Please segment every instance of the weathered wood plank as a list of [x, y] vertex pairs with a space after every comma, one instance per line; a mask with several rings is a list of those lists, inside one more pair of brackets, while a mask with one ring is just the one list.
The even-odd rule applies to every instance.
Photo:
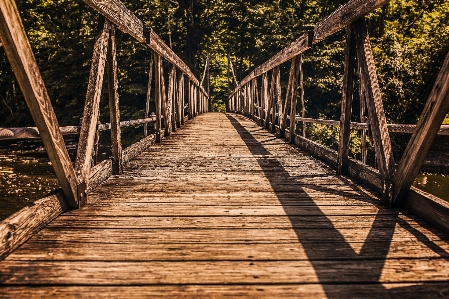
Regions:
[[63, 192], [58, 191], [51, 195], [36, 201], [33, 206], [26, 207], [4, 220], [0, 224], [0, 260], [4, 259], [9, 254], [16, 249], [58, 216], [69, 208], [64, 198]]
[[[449, 274], [446, 270], [449, 265], [449, 261], [444, 258], [436, 259], [400, 259], [392, 260], [386, 263], [382, 260], [364, 260], [363, 262], [351, 260], [337, 261], [311, 261], [241, 262], [220, 261], [214, 262], [207, 261], [187, 262], [110, 262], [106, 263], [99, 261], [85, 262], [77, 261], [77, 271], [70, 271], [74, 264], [70, 262], [53, 262], [49, 261], [35, 262], [3, 261], [0, 279], [0, 284], [20, 284], [24, 280], [34, 284], [97, 285], [117, 285], [126, 280], [127, 285], [162, 284], [196, 284], [199, 280], [204, 284], [233, 284], [272, 283], [274, 279], [279, 284], [286, 283], [353, 283], [360, 282], [360, 276], [364, 277], [364, 283], [393, 282], [402, 283], [425, 282], [433, 278], [439, 281], [445, 281], [449, 280]], [[376, 269], [382, 269], [382, 277], [378, 276]], [[192, 269], [202, 269], [199, 271], [192, 271]], [[405, 266], [409, 271], [403, 271]], [[100, 277], [97, 273], [104, 273]], [[424, 268], [428, 271], [419, 271]]]
[[438, 131], [445, 117], [449, 110], [449, 53], [448, 53], [424, 108], [421, 115], [416, 128], [409, 141], [399, 164], [398, 169], [394, 177], [394, 185], [393, 204], [399, 204], [404, 201], [407, 193], [416, 177]]
[[155, 76], [155, 108], [156, 120], [154, 130], [155, 128], [156, 139], [156, 143], [160, 143], [161, 141], [161, 135], [162, 123], [161, 119], [162, 111], [162, 92], [161, 79], [162, 73], [161, 71], [162, 67], [162, 63], [160, 55], [158, 53], [154, 53]]
[[314, 284], [291, 284], [285, 285], [271, 284], [231, 285], [180, 285], [158, 286], [68, 286], [62, 288], [51, 286], [41, 286], [30, 289], [20, 286], [3, 288], [4, 292], [13, 299], [21, 296], [37, 298], [48, 298], [48, 293], [58, 297], [88, 297], [94, 294], [99, 298], [121, 297], [125, 298], [134, 297], [181, 298], [235, 298], [239, 297], [250, 298], [327, 298], [350, 297], [382, 299], [390, 297], [413, 298], [436, 298], [449, 291], [449, 282], [433, 282], [429, 283], [406, 284], [388, 283], [354, 284], [347, 285], [331, 284], [322, 284], [322, 288]]
[[43, 142], [57, 177], [68, 203], [72, 207], [78, 207], [77, 178], [64, 143], [62, 135], [59, 129], [58, 122], [49, 97], [23, 26], [15, 2], [11, 0], [0, 1], [0, 34], [2, 37], [2, 43], [9, 61], [15, 74], [28, 106], [34, 121], [39, 130]]
[[315, 25], [313, 41], [314, 44], [342, 29], [379, 7], [389, 3], [389, 0], [352, 0], [347, 3], [339, 8], [330, 15]]
[[92, 191], [97, 187], [100, 185], [112, 175], [112, 161], [110, 160], [106, 160], [96, 165], [91, 169], [87, 187], [87, 191], [88, 193]]
[[79, 138], [77, 154], [75, 164], [75, 171], [80, 179], [87, 182], [92, 162], [92, 158], [94, 151], [95, 142], [97, 134], [100, 102], [105, 68], [108, 49], [108, 45], [110, 30], [111, 27], [109, 22], [102, 17], [100, 21], [98, 30], [94, 46], [94, 51], [91, 66], [85, 104]]
[[146, 137], [138, 142], [137, 142], [123, 150], [123, 163], [126, 163], [133, 159], [140, 154], [150, 146], [154, 144], [156, 139], [155, 135], [151, 135]]
[[117, 76], [118, 69], [116, 57], [116, 49], [115, 28], [112, 26], [110, 30], [108, 58], [108, 87], [109, 101], [110, 119], [111, 127], [112, 171], [113, 174], [120, 174], [123, 172], [122, 149], [121, 137], [120, 122], [120, 109], [118, 89], [118, 74]]
[[354, 88], [354, 82], [356, 58], [356, 46], [353, 26], [349, 25], [347, 29], [345, 57], [345, 66], [342, 91], [340, 126], [339, 144], [338, 153], [337, 174], [348, 174], [348, 169], [350, 133], [350, 127], [352, 111], [352, 104]]
[[382, 191], [384, 199], [390, 204], [392, 203], [393, 192], [392, 181], [395, 167], [391, 143], [388, 131], [386, 119], [382, 101], [380, 88], [378, 83], [375, 64], [370, 42], [364, 19], [359, 19], [354, 25], [356, 39], [357, 55], [357, 60], [359, 65], [360, 81], [361, 87], [364, 92], [368, 111], [370, 127], [372, 133], [377, 163], [378, 163], [382, 181]]

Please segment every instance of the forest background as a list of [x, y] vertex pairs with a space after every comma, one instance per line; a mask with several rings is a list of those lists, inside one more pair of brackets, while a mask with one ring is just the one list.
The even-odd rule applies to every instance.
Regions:
[[[148, 26], [152, 27], [158, 34], [187, 64], [199, 79], [204, 67], [207, 53], [210, 53], [211, 97], [213, 110], [223, 111], [229, 88], [235, 88], [235, 81], [228, 87], [227, 70], [227, 53], [231, 54], [237, 80], [243, 79], [248, 73], [315, 25], [319, 21], [347, 2], [347, 0], [286, 0], [272, 1], [230, 0], [121, 0], [132, 11]], [[392, 0], [389, 4], [366, 16], [374, 54], [388, 123], [416, 123], [446, 54], [449, 50], [449, 0]], [[95, 12], [80, 0], [16, 0], [21, 15], [60, 125], [79, 125], [85, 100], [95, 33], [99, 18]], [[307, 117], [334, 119], [339, 119], [344, 58], [345, 34], [343, 30], [313, 47], [304, 54], [304, 86]], [[144, 115], [150, 53], [149, 48], [132, 40], [129, 36], [119, 33], [117, 37], [119, 76], [119, 89], [122, 120], [135, 119]], [[0, 49], [0, 126], [34, 126], [33, 122], [2, 47]], [[320, 138], [330, 140], [339, 135], [337, 131], [323, 127], [314, 133]], [[108, 122], [109, 115], [107, 99], [102, 99], [101, 122]], [[283, 74], [288, 75], [288, 63], [283, 65]], [[402, 138], [393, 138], [393, 142], [404, 143]], [[358, 102], [354, 102], [354, 111], [358, 111]], [[353, 121], [358, 120], [355, 112]], [[107, 92], [103, 92], [103, 97], [107, 97]]]

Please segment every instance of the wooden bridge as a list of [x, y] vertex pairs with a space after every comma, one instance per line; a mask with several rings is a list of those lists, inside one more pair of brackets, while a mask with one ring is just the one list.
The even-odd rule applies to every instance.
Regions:
[[[59, 127], [13, 0], [0, 2], [0, 36], [62, 187], [61, 189], [0, 222], [0, 296], [5, 298], [32, 297], [175, 297], [334, 298], [350, 297], [381, 298], [430, 298], [447, 297], [449, 293], [449, 203], [410, 186], [435, 135], [446, 133], [440, 126], [449, 108], [449, 57], [445, 62], [418, 124], [413, 126], [388, 126], [385, 119], [369, 39], [364, 28], [363, 16], [389, 1], [371, 0], [352, 0], [318, 24], [313, 32], [308, 32], [254, 71], [240, 83], [228, 99], [228, 114], [208, 113], [208, 95], [184, 63], [161, 41], [153, 30], [144, 29], [141, 22], [117, 0], [83, 0], [104, 16], [97, 36], [76, 163], [70, 163]], [[315, 43], [346, 26], [348, 35], [340, 130], [340, 145], [338, 153], [312, 141], [299, 132], [298, 122], [330, 122], [326, 120], [312, 120], [296, 113], [297, 84], [301, 85], [301, 55]], [[120, 123], [114, 31], [116, 27], [148, 45], [154, 52], [151, 66], [145, 119], [129, 123]], [[98, 127], [99, 100], [105, 67], [108, 71], [111, 118], [110, 129], [113, 142], [113, 158], [91, 167]], [[378, 169], [348, 157], [349, 128], [372, 131]], [[367, 123], [350, 123], [355, 68], [360, 72], [361, 97], [368, 111]], [[412, 137], [403, 157], [396, 167], [392, 156], [388, 130], [412, 131]], [[143, 123], [146, 129], [144, 139], [122, 150], [120, 126]], [[286, 98], [282, 99], [279, 65], [292, 59]], [[155, 116], [150, 118], [149, 102], [153, 93], [156, 105]], [[171, 65], [169, 77], [163, 75], [162, 57]], [[147, 123], [154, 123], [155, 134], [148, 134]]]

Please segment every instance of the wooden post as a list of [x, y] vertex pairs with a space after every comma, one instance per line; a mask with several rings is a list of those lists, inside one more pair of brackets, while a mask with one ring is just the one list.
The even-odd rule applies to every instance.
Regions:
[[[146, 101], [145, 112], [145, 118], [148, 118], [149, 116], [150, 107], [151, 97], [150, 98], [151, 93], [151, 89], [153, 72], [154, 56], [153, 52], [151, 52], [151, 56], [150, 61], [148, 82], [147, 89]], [[144, 135], [145, 137], [148, 136], [148, 123], [145, 123], [144, 126]]]
[[357, 58], [360, 68], [360, 81], [365, 94], [371, 131], [373, 136], [375, 150], [382, 182], [382, 191], [384, 199], [391, 204], [393, 193], [391, 181], [394, 173], [394, 162], [389, 134], [381, 97], [381, 93], [377, 78], [376, 70], [369, 37], [367, 33], [364, 19], [362, 18], [354, 23], [357, 48]]
[[171, 82], [172, 84], [172, 89], [171, 87], [172, 92], [172, 96], [171, 97], [172, 101], [171, 108], [172, 113], [171, 116], [171, 124], [172, 132], [175, 132], [177, 127], [176, 125], [178, 109], [177, 108], [178, 99], [177, 98], [177, 73], [176, 68], [177, 67], [173, 66]]
[[[301, 58], [300, 69], [300, 80], [299, 78], [300, 84], [300, 90], [301, 110], [301, 117], [304, 118], [305, 118], [306, 114], [305, 102], [304, 91], [304, 82], [303, 84], [304, 79], [302, 61], [302, 55], [301, 53], [300, 60]], [[307, 127], [306, 122], [303, 122], [302, 131], [303, 131], [302, 134], [305, 139], [306, 137], [307, 131]]]
[[260, 125], [262, 126], [266, 125], [264, 123], [265, 118], [266, 119], [268, 103], [268, 77], [267, 73], [264, 73], [262, 76], [262, 81], [261, 100], [262, 104], [261, 121]]
[[164, 123], [163, 121], [164, 127], [164, 135], [165, 137], [170, 135], [169, 118], [168, 116], [169, 112], [169, 107], [167, 107], [167, 91], [165, 85], [165, 79], [163, 67], [161, 67], [161, 96], [162, 94], [161, 100], [162, 114], [164, 118]]
[[271, 131], [272, 133], [276, 133], [276, 113], [278, 109], [278, 115], [280, 118], [281, 112], [282, 107], [281, 109], [282, 104], [279, 104], [281, 95], [280, 74], [279, 68], [278, 65], [275, 69], [275, 73], [274, 98], [272, 108], [272, 122]]
[[181, 126], [185, 125], [185, 119], [184, 121], [185, 113], [185, 108], [184, 110], [185, 102], [185, 85], [184, 74], [181, 73], [180, 90], [180, 96], [181, 94], [180, 101], [180, 124]]
[[266, 113], [265, 124], [265, 128], [268, 129], [270, 128], [270, 115], [272, 119], [272, 113], [273, 115], [275, 109], [273, 108], [275, 88], [276, 83], [275, 83], [277, 75], [276, 76], [276, 72], [280, 69], [278, 68], [276, 68], [272, 70], [271, 78], [270, 91], [268, 99], [268, 104]]
[[346, 175], [348, 172], [349, 151], [350, 135], [350, 127], [352, 111], [352, 107], [354, 83], [356, 50], [356, 46], [354, 32], [352, 25], [349, 25], [347, 29], [345, 57], [345, 65], [343, 83], [341, 107], [340, 128], [337, 174], [342, 175]]
[[[363, 86], [361, 84], [359, 90], [359, 95], [360, 101], [359, 99], [360, 105], [360, 122], [365, 124], [366, 120], [366, 105], [365, 94], [363, 90]], [[367, 141], [366, 143], [367, 130], [362, 128], [361, 133], [361, 161], [365, 164], [367, 164]]]
[[104, 74], [110, 31], [110, 23], [101, 16], [95, 41], [90, 73], [82, 122], [80, 132], [76, 159], [75, 164], [75, 170], [79, 178], [87, 184], [92, 163], [92, 157], [95, 150], [95, 140], [96, 140], [99, 115], [99, 110], [101, 95], [103, 84]]
[[14, 0], [2, 0], [0, 3], [0, 32], [1, 40], [7, 56], [23, 93], [31, 114], [39, 132], [67, 201], [71, 207], [79, 207], [79, 202], [83, 201], [78, 194], [78, 184], [75, 172], [66, 149], [53, 108], [27, 37]]
[[182, 96], [183, 90], [182, 91], [183, 85], [183, 75], [182, 72], [178, 79], [177, 80], [177, 92], [175, 109], [176, 111], [176, 127], [179, 128], [181, 127], [181, 120], [183, 117], [183, 112], [182, 114], [183, 108], [182, 110], [183, 104]]
[[280, 120], [280, 137], [285, 137], [285, 132], [287, 121], [288, 111], [290, 108], [290, 106], [292, 98], [293, 89], [293, 85], [297, 85], [293, 82], [297, 80], [295, 76], [296, 70], [295, 72], [296, 64], [296, 57], [292, 57], [291, 64], [289, 76], [288, 87], [287, 85], [286, 95], [283, 114], [282, 115], [279, 120]]
[[394, 186], [393, 205], [399, 205], [404, 201], [409, 190], [419, 170], [442, 123], [449, 110], [449, 53], [448, 53], [431, 92], [412, 136], [407, 145], [406, 149], [398, 166], [398, 169], [394, 177]]
[[161, 105], [162, 101], [161, 82], [161, 58], [159, 54], [155, 52], [154, 53], [155, 75], [155, 106], [156, 120], [155, 125], [156, 143], [160, 143], [161, 141], [161, 128], [162, 124], [161, 119]]
[[298, 56], [292, 60], [292, 63], [295, 64], [295, 68], [294, 79], [292, 85], [291, 98], [290, 119], [290, 129], [289, 127], [290, 134], [290, 138], [289, 142], [293, 144], [295, 143], [296, 125], [296, 118], [297, 96], [297, 87], [298, 77], [300, 77], [300, 74], [302, 70], [302, 54], [298, 54], [300, 55]]
[[109, 40], [108, 63], [108, 81], [109, 103], [111, 130], [112, 156], [112, 174], [117, 175], [123, 173], [122, 158], [121, 132], [120, 127], [120, 116], [119, 99], [118, 88], [117, 67], [116, 52], [115, 31], [115, 27], [113, 24], [111, 28]]

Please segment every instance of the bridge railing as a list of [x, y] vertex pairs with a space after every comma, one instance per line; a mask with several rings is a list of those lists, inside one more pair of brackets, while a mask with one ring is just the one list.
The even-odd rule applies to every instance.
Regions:
[[[434, 138], [438, 133], [447, 134], [448, 127], [441, 125], [449, 109], [449, 53], [447, 56], [424, 108], [418, 123], [414, 125], [395, 125], [387, 124], [370, 41], [365, 22], [364, 16], [380, 6], [387, 4], [390, 0], [351, 0], [318, 23], [313, 30], [306, 33], [254, 70], [239, 83], [228, 99], [228, 111], [241, 113], [257, 121], [261, 125], [282, 137], [285, 137], [335, 166], [338, 174], [348, 174], [366, 182], [381, 193], [385, 202], [390, 205], [404, 205], [410, 210], [444, 229], [449, 230], [449, 203], [412, 187], [412, 183], [416, 177]], [[302, 66], [302, 55], [315, 44], [346, 27], [346, 44], [340, 121], [309, 119], [305, 118]], [[349, 157], [350, 127], [362, 130], [362, 142], [366, 137], [367, 128], [371, 132], [374, 148], [377, 170], [362, 162]], [[338, 152], [306, 138], [305, 129], [308, 122], [340, 126], [340, 131]], [[396, 168], [393, 156], [389, 132], [396, 130], [413, 134]], [[361, 112], [360, 118], [363, 123], [351, 123], [352, 107], [356, 69], [358, 69]], [[280, 65], [291, 59], [289, 79], [284, 100], [281, 95]], [[302, 122], [303, 133], [297, 134], [297, 122]], [[297, 106], [297, 97], [301, 101], [302, 110], [298, 115]], [[368, 110], [368, 115], [364, 115], [364, 110]]]
[[[163, 136], [167, 136], [183, 124], [186, 117], [192, 118], [208, 110], [208, 95], [198, 80], [187, 66], [160, 38], [151, 28], [144, 28], [143, 23], [118, 0], [85, 0], [83, 1], [100, 14], [99, 29], [96, 35], [85, 104], [81, 127], [70, 127], [69, 131], [76, 131], [80, 133], [76, 160], [73, 166], [70, 159], [51, 103], [14, 0], [1, 0], [0, 5], [0, 36], [4, 48], [48, 154], [62, 190], [35, 202], [33, 206], [25, 208], [0, 223], [0, 260], [66, 209], [83, 207], [87, 200], [87, 194], [112, 174], [122, 174], [123, 165], [155, 142], [160, 142]], [[119, 91], [118, 86], [115, 32], [116, 28], [132, 36], [138, 42], [146, 44], [152, 51], [147, 91], [145, 115], [143, 119], [124, 122], [120, 121]], [[92, 167], [92, 160], [100, 130], [111, 130], [112, 158]], [[143, 125], [145, 138], [125, 149], [121, 147], [121, 128], [125, 126]], [[110, 125], [98, 125], [101, 94], [106, 69], [107, 74], [110, 117]], [[150, 97], [152, 84], [154, 85], [155, 115], [150, 117]], [[163, 59], [170, 64], [170, 68], [167, 83], [162, 64]], [[147, 123], [154, 123], [155, 134], [148, 135]]]

